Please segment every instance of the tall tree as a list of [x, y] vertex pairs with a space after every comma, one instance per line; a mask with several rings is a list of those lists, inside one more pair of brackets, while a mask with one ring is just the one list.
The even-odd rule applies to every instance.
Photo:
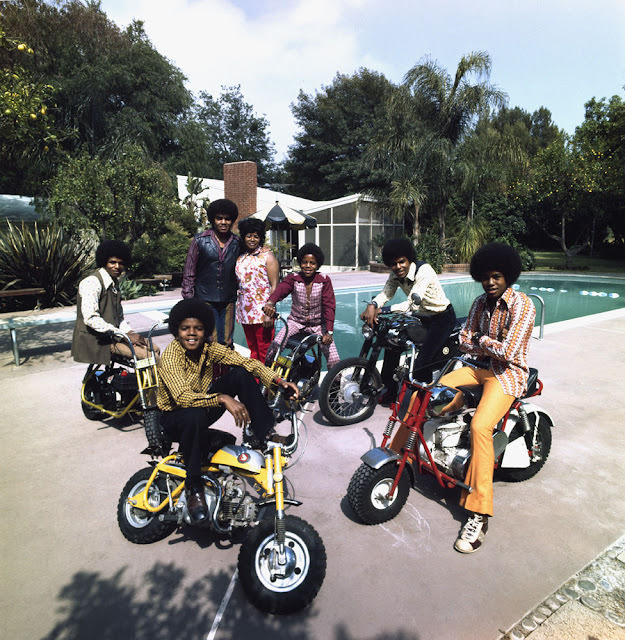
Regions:
[[394, 90], [394, 86], [381, 74], [362, 68], [351, 76], [337, 74], [332, 84], [311, 96], [300, 91], [297, 102], [290, 106], [300, 130], [295, 137], [295, 144], [290, 148], [285, 167], [290, 192], [300, 196], [318, 200], [332, 199], [367, 190], [380, 183], [383, 178], [381, 171], [371, 172], [363, 161], [363, 155], [368, 143], [382, 124], [386, 102]]
[[223, 163], [250, 160], [257, 164], [259, 183], [264, 184], [273, 182], [276, 169], [273, 159], [276, 150], [268, 135], [269, 122], [265, 117], [256, 115], [252, 105], [244, 101], [240, 86], [224, 87], [219, 97], [215, 98], [207, 92], [200, 92], [200, 102], [194, 107], [194, 118], [201, 128], [206, 145], [206, 160], [207, 164], [201, 172], [196, 174], [211, 177], [221, 176]]
[[[185, 87], [183, 74], [153, 48], [146, 36], [141, 22], [134, 22], [124, 33], [102, 13], [99, 2], [73, 0], [52, 4], [39, 0], [8, 0], [2, 7], [5, 28], [9, 36], [29, 42], [34, 51], [26, 69], [38, 83], [55, 87], [55, 104], [49, 110], [58, 129], [73, 134], [63, 139], [62, 146], [70, 155], [84, 149], [93, 155], [101, 153], [104, 147], [112, 154], [130, 141], [142, 145], [153, 158], [162, 161], [176, 148], [178, 123], [192, 103], [192, 97]], [[30, 182], [28, 195], [41, 193], [42, 184], [55, 168], [48, 165], [47, 172]]]
[[406, 72], [403, 85], [410, 91], [420, 118], [430, 131], [432, 140], [425, 148], [428, 152], [424, 162], [423, 181], [428, 191], [427, 205], [436, 216], [440, 241], [445, 240], [445, 220], [447, 205], [461, 178], [457, 170], [457, 152], [462, 142], [480, 115], [485, 115], [490, 108], [502, 106], [507, 96], [489, 82], [491, 67], [490, 56], [484, 52], [473, 52], [461, 58], [454, 77], [428, 57]]
[[616, 95], [607, 100], [591, 99], [585, 106], [585, 120], [576, 130], [573, 142], [573, 147], [577, 155], [580, 169], [588, 179], [592, 180], [593, 190], [586, 193], [584, 206], [591, 214], [593, 221], [593, 232], [591, 240], [591, 247], [595, 245], [595, 237], [604, 224], [612, 235], [611, 248], [620, 255], [625, 255], [625, 102], [622, 97]]

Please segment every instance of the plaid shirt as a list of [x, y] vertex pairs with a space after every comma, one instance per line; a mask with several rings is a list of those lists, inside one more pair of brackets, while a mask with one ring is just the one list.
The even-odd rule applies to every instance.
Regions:
[[163, 352], [158, 366], [159, 382], [157, 400], [158, 408], [163, 411], [172, 411], [178, 408], [201, 407], [219, 407], [218, 393], [210, 393], [210, 387], [214, 378], [213, 365], [218, 364], [242, 367], [261, 380], [265, 386], [269, 387], [277, 376], [275, 372], [258, 361], [244, 357], [235, 351], [218, 343], [206, 342], [198, 361], [190, 357], [177, 339], [171, 342]]
[[[528, 362], [529, 343], [534, 325], [535, 307], [527, 296], [508, 287], [497, 301], [491, 315], [488, 305], [486, 294], [481, 295], [474, 301], [465, 324], [460, 334], [460, 346], [462, 351], [479, 358], [490, 357], [491, 368], [507, 395], [521, 398], [526, 389], [529, 371]], [[473, 344], [472, 337], [475, 332], [483, 333], [479, 340], [479, 346]], [[505, 339], [503, 335], [504, 328], [508, 331]]]

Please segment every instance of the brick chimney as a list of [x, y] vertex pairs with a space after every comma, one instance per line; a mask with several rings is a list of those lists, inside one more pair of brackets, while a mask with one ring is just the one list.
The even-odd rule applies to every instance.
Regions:
[[257, 164], [251, 161], [240, 161], [242, 162], [227, 163], [223, 165], [224, 179], [224, 197], [236, 203], [239, 211], [239, 220], [249, 216], [257, 211]]

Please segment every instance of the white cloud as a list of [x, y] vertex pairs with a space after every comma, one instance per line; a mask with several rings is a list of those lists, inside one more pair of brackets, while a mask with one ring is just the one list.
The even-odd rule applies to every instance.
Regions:
[[581, 0], [479, 0], [470, 3], [460, 0], [246, 0], [103, 0], [101, 6], [110, 18], [124, 28], [134, 17], [144, 21], [147, 34], [158, 51], [169, 58], [188, 78], [188, 86], [196, 95], [201, 89], [218, 96], [222, 85], [240, 85], [244, 98], [256, 112], [269, 118], [271, 139], [276, 143], [280, 160], [292, 140], [295, 126], [289, 105], [296, 101], [299, 90], [311, 94], [332, 83], [337, 72], [351, 74], [363, 66], [385, 74], [392, 82], [400, 82], [406, 71], [428, 53], [453, 74], [461, 55], [474, 50], [487, 50], [493, 59], [492, 81], [509, 94], [511, 104], [532, 111], [543, 105], [552, 111], [555, 123], [571, 132], [583, 120], [583, 105], [588, 99], [621, 93], [625, 78], [625, 3], [621, 0], [596, 0], [591, 4]]

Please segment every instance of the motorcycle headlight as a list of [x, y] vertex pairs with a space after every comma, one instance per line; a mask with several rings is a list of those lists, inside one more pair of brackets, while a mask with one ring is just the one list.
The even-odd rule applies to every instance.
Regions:
[[[458, 391], [449, 387], [440, 386], [434, 389], [426, 411], [428, 417], [440, 417], [444, 408], [451, 404], [457, 395]], [[457, 407], [454, 406], [452, 411], [445, 412], [448, 415], [455, 413], [464, 407], [461, 405]]]
[[369, 340], [373, 338], [374, 334], [373, 328], [368, 325], [369, 324], [364, 324], [362, 328], [362, 333], [363, 337], [365, 340]]

